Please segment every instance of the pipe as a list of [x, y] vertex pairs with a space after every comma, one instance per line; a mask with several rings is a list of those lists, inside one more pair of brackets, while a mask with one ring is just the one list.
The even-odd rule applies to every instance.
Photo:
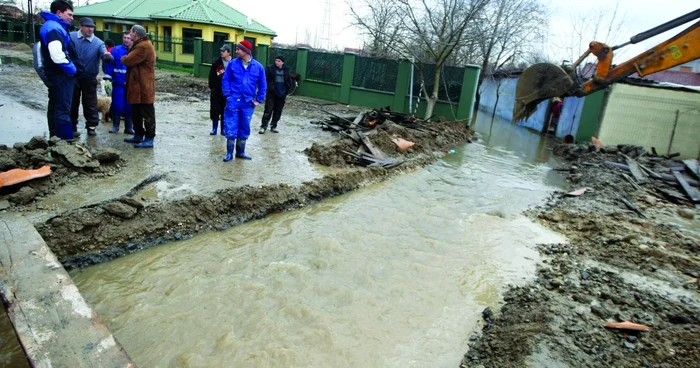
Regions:
[[674, 19], [663, 24], [643, 32], [631, 37], [629, 41], [621, 45], [615, 46], [612, 48], [615, 50], [630, 44], [635, 44], [684, 24], [694, 20], [700, 18], [700, 8], [696, 10]]

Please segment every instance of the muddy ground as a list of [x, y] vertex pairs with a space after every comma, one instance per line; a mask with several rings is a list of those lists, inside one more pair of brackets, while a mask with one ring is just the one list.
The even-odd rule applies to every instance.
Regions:
[[[678, 162], [648, 155], [633, 147], [608, 147], [603, 151], [572, 145], [556, 149], [566, 163], [560, 170], [572, 181], [571, 190], [584, 187], [592, 189], [574, 198], [557, 192], [546, 202], [528, 211], [526, 215], [569, 238], [569, 244], [542, 244], [539, 251], [546, 257], [533, 284], [508, 290], [502, 303], [485, 312], [485, 328], [471, 337], [470, 347], [460, 365], [467, 367], [569, 366], [574, 367], [626, 366], [686, 367], [700, 361], [700, 305], [697, 280], [700, 270], [698, 236], [676, 224], [691, 224], [698, 228], [698, 209], [678, 198], [683, 196], [677, 187], [654, 180], [638, 189], [623, 179], [618, 171], [599, 165], [605, 161], [626, 162], [616, 151], [622, 151], [657, 171], [663, 166], [679, 166]], [[355, 147], [352, 140], [338, 136], [329, 143], [310, 143], [303, 153], [312, 162], [332, 168], [327, 175], [298, 185], [276, 184], [233, 186], [210, 193], [190, 195], [167, 201], [152, 201], [138, 194], [141, 187], [160, 178], [150, 176], [126, 194], [59, 213], [35, 225], [45, 240], [67, 268], [87, 266], [158, 244], [190, 237], [198, 232], [222, 229], [275, 212], [291, 210], [374, 183], [433, 162], [449, 148], [466, 142], [472, 137], [468, 129], [459, 123], [432, 123], [427, 130], [412, 130], [387, 121], [369, 137], [375, 145], [404, 164], [391, 169], [357, 167], [345, 152]], [[54, 150], [60, 150], [85, 161], [86, 150], [61, 143], [36, 139], [29, 143], [0, 149], [0, 171], [14, 167], [35, 168], [48, 163], [56, 174], [0, 193], [0, 206], [8, 207], [2, 211], [38, 211], [32, 202], [61, 186], [70, 185], [102, 175], [119, 175], [130, 160], [112, 150], [109, 162], [97, 159], [98, 167], [77, 167]], [[170, 99], [187, 103], [191, 97], [208, 100], [207, 81], [159, 69], [157, 73], [157, 92], [168, 94]], [[33, 101], [22, 97], [31, 94], [45, 95], [45, 89], [27, 67], [5, 66], [17, 79], [0, 81], [4, 91], [32, 107]], [[650, 326], [650, 332], [632, 333], [604, 329], [604, 322], [626, 320]], [[353, 117], [358, 109], [330, 103], [322, 108], [337, 115]], [[291, 96], [288, 108], [319, 109], [319, 104]], [[398, 137], [417, 143], [406, 152], [398, 151], [391, 139]], [[617, 196], [624, 195], [644, 212], [645, 218], [627, 208]], [[100, 147], [86, 147], [92, 158], [101, 156]], [[26, 57], [26, 50], [11, 51]]]
[[[660, 180], [635, 186], [622, 176], [623, 171], [601, 165], [606, 161], [626, 163], [621, 151], [660, 173], [666, 168], [683, 166], [680, 162], [645, 154], [642, 149], [628, 146], [606, 147], [601, 151], [585, 145], [560, 145], [554, 151], [567, 161], [560, 169], [572, 184], [570, 189], [589, 188], [582, 196], [571, 196], [556, 192], [545, 203], [528, 211], [527, 216], [568, 237], [568, 244], [541, 244], [538, 249], [547, 259], [539, 268], [536, 280], [529, 285], [508, 289], [503, 305], [484, 312], [485, 325], [481, 333], [471, 337], [470, 347], [462, 363], [463, 367], [569, 366], [574, 367], [685, 367], [696, 366], [700, 358], [700, 304], [698, 281], [700, 274], [700, 243], [697, 232], [688, 231], [678, 223], [697, 227], [699, 211], [684, 198], [678, 185]], [[629, 321], [649, 326], [649, 332], [622, 331], [603, 328], [604, 323]], [[645, 217], [629, 209], [619, 197], [629, 200]]]

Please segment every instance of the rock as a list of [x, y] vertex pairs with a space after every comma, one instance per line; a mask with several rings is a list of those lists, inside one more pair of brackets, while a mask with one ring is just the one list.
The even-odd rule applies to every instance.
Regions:
[[586, 306], [579, 306], [575, 308], [574, 312], [580, 316], [585, 316], [589, 314], [590, 312], [590, 307]]
[[80, 150], [77, 146], [66, 144], [59, 144], [51, 149], [54, 158], [58, 159], [75, 168], [96, 168], [100, 166], [100, 162], [92, 157], [89, 152]]
[[658, 202], [656, 198], [648, 195], [643, 198], [645, 202], [649, 204], [651, 206], [656, 206], [656, 205]]
[[693, 210], [686, 208], [679, 208], [678, 211], [678, 213], [680, 216], [690, 220], [694, 219], [695, 214]]
[[556, 277], [550, 281], [550, 284], [554, 286], [555, 287], [560, 287], [564, 285], [565, 283], [565, 281], [560, 277]]
[[635, 336], [631, 335], [627, 335], [626, 340], [631, 343], [636, 343], [638, 340], [639, 339]]
[[636, 345], [627, 341], [624, 341], [623, 345], [627, 348], [631, 350], [634, 350], [636, 347]]
[[4, 210], [10, 207], [11, 204], [10, 203], [8, 200], [0, 200], [0, 210]]
[[14, 160], [10, 157], [9, 158], [9, 154], [0, 154], [0, 171], [5, 171], [17, 168], [17, 166]]
[[48, 141], [49, 145], [54, 146], [58, 144], [59, 142], [63, 142], [62, 141], [59, 137], [55, 136], [52, 136]]
[[692, 318], [682, 315], [671, 315], [673, 316], [669, 316], [669, 321], [673, 324], [692, 324], [693, 322]]
[[26, 145], [26, 149], [32, 150], [39, 149], [44, 149], [48, 148], [49, 145], [45, 138], [41, 136], [34, 136]]
[[13, 203], [20, 204], [25, 204], [29, 203], [34, 200], [34, 198], [40, 193], [29, 186], [24, 186], [19, 191], [8, 196], [8, 200]]
[[15, 150], [20, 151], [24, 149], [25, 145], [25, 144], [21, 142], [18, 142], [14, 144], [13, 147]]
[[577, 183], [581, 181], [583, 177], [583, 174], [577, 173], [579, 174], [575, 174], [569, 175], [568, 180], [572, 182], [573, 183]]
[[645, 251], [649, 249], [649, 246], [644, 244], [640, 244], [642, 245], [639, 245], [639, 249], [643, 251]]
[[8, 150], [8, 149], [7, 145], [3, 144], [0, 144], [0, 151], [4, 151]]
[[177, 240], [183, 239], [182, 238], [182, 234], [180, 232], [176, 232], [178, 233], [174, 233], [176, 234], [174, 235]]
[[101, 148], [93, 151], [92, 154], [93, 158], [97, 160], [101, 163], [105, 163], [112, 162], [116, 161], [120, 159], [121, 152], [115, 149], [111, 148]]
[[602, 148], [601, 147], [601, 152], [609, 154], [614, 154], [618, 152], [619, 150], [617, 146], [616, 146], [607, 145]]
[[474, 333], [470, 336], [469, 340], [472, 341], [477, 341], [479, 337], [478, 334]]
[[582, 271], [581, 274], [581, 278], [584, 280], [588, 280], [586, 279], [590, 278], [590, 274], [586, 271]]
[[141, 209], [145, 208], [145, 205], [141, 202], [133, 198], [127, 197], [123, 197], [119, 198], [120, 202], [135, 208], [137, 209]]
[[131, 218], [137, 214], [138, 210], [133, 207], [120, 202], [111, 202], [103, 206], [103, 209], [107, 212], [115, 216], [127, 219]]

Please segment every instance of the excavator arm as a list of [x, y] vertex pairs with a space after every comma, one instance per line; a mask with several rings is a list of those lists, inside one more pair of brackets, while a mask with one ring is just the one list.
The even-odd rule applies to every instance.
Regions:
[[[535, 64], [524, 71], [518, 80], [513, 118], [514, 122], [525, 119], [532, 115], [540, 102], [555, 97], [564, 97], [573, 96], [582, 97], [604, 88], [636, 72], [640, 76], [644, 76], [680, 65], [696, 59], [700, 58], [700, 22], [697, 22], [677, 35], [623, 63], [616, 66], [612, 65], [614, 50], [626, 45], [611, 47], [603, 43], [594, 41], [589, 44], [589, 49], [572, 65], [562, 66], [546, 63]], [[639, 42], [678, 25], [700, 17], [700, 9], [634, 37], [626, 44]], [[579, 83], [575, 71], [579, 64], [591, 54], [597, 58], [598, 64], [595, 76], [584, 83]]]

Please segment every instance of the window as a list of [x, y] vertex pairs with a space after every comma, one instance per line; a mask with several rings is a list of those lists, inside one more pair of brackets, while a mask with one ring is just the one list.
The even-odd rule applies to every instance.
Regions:
[[182, 54], [194, 54], [194, 37], [202, 37], [202, 30], [198, 29], [183, 28], [182, 34], [183, 40], [183, 49]]
[[172, 51], [172, 28], [169, 26], [163, 26], [163, 51], [169, 52]]
[[220, 47], [221, 45], [222, 44], [229, 39], [229, 34], [226, 33], [214, 32], [214, 36], [213, 40], [216, 45], [219, 45], [216, 47]]

